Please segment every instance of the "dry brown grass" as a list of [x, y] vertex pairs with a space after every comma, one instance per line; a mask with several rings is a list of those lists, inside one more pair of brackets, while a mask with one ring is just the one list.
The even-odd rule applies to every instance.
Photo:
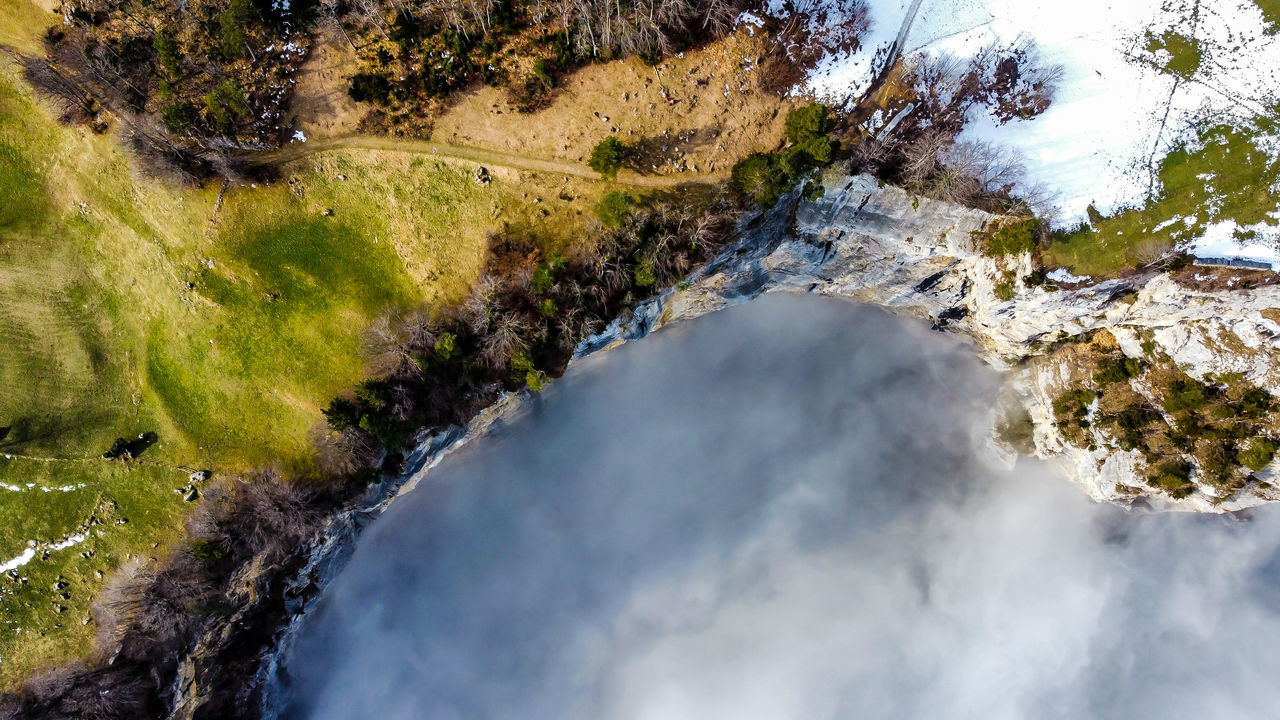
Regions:
[[[765, 36], [742, 31], [653, 67], [636, 58], [588, 66], [563, 78], [549, 107], [531, 114], [519, 114], [510, 104], [505, 90], [484, 87], [465, 94], [435, 122], [434, 140], [586, 164], [590, 150], [607, 135], [615, 134], [628, 146], [644, 146], [646, 158], [639, 169], [653, 173], [676, 173], [682, 165], [688, 174], [726, 171], [751, 152], [773, 150], [783, 137], [785, 114], [793, 104], [760, 87], [760, 73], [751, 65], [767, 51]], [[667, 104], [661, 95], [664, 86], [676, 104]]]
[[295, 127], [309, 137], [331, 137], [353, 133], [359, 126], [366, 109], [351, 99], [347, 92], [348, 77], [358, 71], [358, 60], [355, 51], [345, 38], [328, 24], [323, 24], [315, 38], [311, 53], [296, 75], [296, 85], [289, 109], [295, 121]]

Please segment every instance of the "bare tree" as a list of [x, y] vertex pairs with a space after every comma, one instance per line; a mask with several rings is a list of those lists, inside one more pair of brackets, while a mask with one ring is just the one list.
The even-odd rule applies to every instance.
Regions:
[[396, 375], [406, 373], [415, 375], [422, 373], [416, 356], [434, 343], [435, 337], [429, 326], [429, 315], [425, 309], [419, 309], [403, 315], [392, 311], [380, 314], [366, 330], [362, 338], [362, 349], [366, 359], [368, 372], [374, 376]]
[[325, 423], [319, 423], [310, 430], [310, 443], [315, 453], [316, 462], [322, 471], [331, 476], [338, 477], [346, 476], [369, 464], [375, 449], [365, 434], [350, 429], [341, 431], [334, 430]]
[[500, 311], [495, 314], [482, 342], [481, 359], [491, 368], [500, 368], [505, 366], [513, 355], [528, 348], [526, 336], [532, 328], [527, 321], [517, 313]]

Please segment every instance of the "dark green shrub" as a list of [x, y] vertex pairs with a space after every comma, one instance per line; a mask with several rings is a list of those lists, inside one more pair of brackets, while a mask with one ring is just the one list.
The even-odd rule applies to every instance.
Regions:
[[188, 103], [171, 103], [163, 106], [161, 112], [163, 121], [167, 129], [173, 133], [183, 133], [189, 129], [195, 113], [194, 108]]
[[1066, 391], [1053, 401], [1053, 410], [1059, 423], [1071, 421], [1083, 421], [1087, 416], [1088, 409], [1098, 395], [1088, 388], [1078, 387]]
[[736, 164], [732, 171], [732, 182], [742, 192], [763, 208], [772, 208], [782, 195], [791, 189], [793, 180], [788, 166], [778, 154], [754, 153]]
[[825, 196], [825, 187], [821, 182], [811, 181], [806, 184], [803, 194], [806, 201], [815, 202], [821, 199]]
[[624, 191], [615, 191], [604, 196], [595, 209], [596, 215], [607, 228], [616, 229], [620, 227], [636, 201], [631, 195]]
[[207, 563], [212, 564], [219, 562], [227, 556], [227, 551], [215, 543], [205, 539], [195, 539], [191, 545], [191, 552], [193, 556]]
[[1160, 421], [1160, 416], [1151, 409], [1141, 406], [1132, 406], [1109, 418], [1113, 424], [1120, 447], [1127, 451], [1135, 449], [1143, 445], [1144, 436], [1149, 427]]
[[1176, 499], [1181, 499], [1191, 494], [1195, 486], [1190, 482], [1191, 466], [1186, 462], [1175, 460], [1167, 460], [1156, 466], [1154, 474], [1149, 481], [1150, 485], [1161, 488]]
[[[348, 92], [349, 97], [356, 102], [372, 102], [378, 104], [385, 104], [389, 102], [392, 88], [389, 77], [381, 73], [358, 73], [352, 77]], [[436, 94], [435, 87], [432, 83], [433, 77], [429, 79], [425, 74], [422, 81], [425, 94], [432, 95]]]
[[533, 78], [543, 85], [548, 90], [554, 88], [555, 83], [553, 75], [552, 61], [540, 57], [534, 60], [532, 67]]
[[829, 130], [829, 115], [827, 107], [823, 104], [815, 102], [809, 105], [793, 109], [788, 114], [785, 121], [785, 131], [787, 139], [795, 145], [799, 146], [818, 139], [824, 139]]
[[987, 256], [996, 257], [1018, 254], [1034, 250], [1042, 222], [1037, 218], [1032, 217], [1010, 222], [1003, 222], [984, 233], [974, 233], [983, 239], [983, 251]]
[[1237, 466], [1235, 453], [1228, 444], [1219, 440], [1201, 440], [1196, 447], [1195, 456], [1206, 479], [1213, 484], [1221, 484], [1226, 481]]
[[616, 136], [609, 136], [600, 142], [592, 151], [588, 163], [589, 167], [599, 173], [604, 177], [610, 179], [616, 178], [618, 172], [622, 167], [625, 157], [625, 147]]
[[444, 332], [438, 336], [433, 348], [437, 356], [442, 360], [447, 361], [455, 357], [457, 350], [457, 337], [454, 333]]
[[532, 392], [539, 392], [544, 389], [548, 381], [548, 376], [542, 371], [538, 370], [528, 356], [523, 352], [518, 352], [511, 358], [510, 369], [518, 382], [523, 382]]
[[154, 35], [153, 45], [162, 68], [172, 77], [176, 77], [179, 73], [181, 60], [181, 51], [176, 41], [163, 30]]
[[1265, 437], [1255, 437], [1250, 442], [1248, 446], [1238, 454], [1238, 460], [1242, 465], [1255, 472], [1261, 471], [1273, 461], [1278, 448], [1275, 441]]
[[227, 79], [205, 97], [205, 107], [206, 115], [212, 125], [221, 130], [225, 131], [230, 130], [236, 120], [248, 114], [248, 105], [245, 95], [237, 83], [231, 79]]
[[344, 398], [335, 398], [322, 413], [331, 428], [338, 431], [347, 430], [358, 426], [361, 415], [360, 407], [354, 401]]
[[1269, 414], [1275, 407], [1274, 399], [1267, 390], [1255, 386], [1246, 391], [1238, 404], [1240, 414], [1251, 419], [1260, 419]]
[[1101, 385], [1124, 382], [1141, 375], [1145, 370], [1145, 366], [1139, 359], [1122, 356], [1105, 358], [1099, 365], [1099, 369], [1093, 376], [1094, 382]]
[[838, 141], [829, 137], [820, 137], [804, 142], [793, 147], [788, 154], [796, 165], [805, 168], [826, 166], [832, 162], [839, 147]]
[[530, 280], [531, 288], [538, 294], [542, 294], [546, 292], [554, 286], [554, 279], [550, 267], [545, 263], [537, 266], [534, 271]]
[[227, 60], [235, 60], [240, 58], [244, 55], [247, 39], [245, 27], [251, 18], [253, 10], [250, 0], [232, 0], [228, 10], [222, 13], [219, 18], [220, 34], [219, 38], [221, 52]]
[[1164, 409], [1172, 415], [1180, 412], [1198, 410], [1206, 405], [1209, 398], [1208, 388], [1195, 380], [1189, 378], [1184, 380], [1175, 380], [1166, 390], [1163, 405]]
[[653, 286], [657, 280], [652, 261], [647, 259], [639, 262], [636, 266], [634, 272], [634, 282], [637, 287], [646, 288]]
[[[829, 125], [827, 108], [819, 102], [790, 111], [786, 120], [786, 135], [792, 147], [780, 153], [754, 153], [736, 164], [732, 172], [732, 181], [738, 190], [766, 209], [775, 205], [780, 197], [791, 190], [807, 171], [830, 164], [834, 159], [839, 143], [826, 135]], [[820, 183], [811, 182], [805, 186], [803, 196], [810, 201], [820, 199], [826, 190]]]

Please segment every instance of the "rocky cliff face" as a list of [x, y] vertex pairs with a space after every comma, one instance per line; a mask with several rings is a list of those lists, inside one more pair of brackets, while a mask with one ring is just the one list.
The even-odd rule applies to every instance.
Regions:
[[[938, 329], [968, 337], [981, 357], [1009, 374], [1005, 394], [1030, 415], [1035, 455], [1055, 462], [1094, 499], [1125, 504], [1140, 502], [1165, 510], [1230, 511], [1280, 499], [1271, 486], [1277, 462], [1226, 489], [1203, 481], [1193, 460], [1188, 489], [1175, 496], [1148, 483], [1147, 460], [1136, 450], [1127, 450], [1103, 428], [1093, 427], [1085, 441], [1069, 442], [1056, 423], [1054, 400], [1073, 383], [1092, 372], [1078, 353], [1056, 351], [1065, 344], [1102, 334], [1115, 352], [1131, 358], [1157, 357], [1197, 380], [1229, 375], [1280, 395], [1280, 286], [1263, 284], [1253, 289], [1198, 290], [1181, 286], [1169, 275], [1151, 272], [1074, 289], [1025, 285], [1032, 261], [1028, 254], [998, 258], [983, 256], [974, 237], [999, 218], [986, 213], [913, 196], [896, 188], [880, 186], [874, 178], [827, 173], [825, 197], [815, 203], [793, 199], [765, 215], [749, 218], [740, 243], [687, 283], [647, 303], [579, 348], [579, 355], [643, 335], [669, 322], [697, 316], [768, 291], [814, 292], [874, 304], [931, 321]], [[1134, 391], [1151, 398], [1152, 389], [1133, 379]]]
[[[1234, 372], [1280, 395], [1280, 311], [1280, 286], [1212, 293], [1182, 288], [1167, 276], [1152, 273], [1076, 289], [1029, 288], [1020, 280], [1033, 270], [1029, 255], [994, 259], [981, 254], [973, 235], [999, 219], [987, 213], [912, 196], [868, 177], [828, 173], [824, 198], [813, 203], [789, 197], [768, 213], [745, 217], [738, 242], [678, 287], [644, 303], [577, 348], [577, 359], [640, 338], [670, 323], [696, 317], [771, 291], [812, 292], [873, 304], [931, 321], [938, 329], [970, 339], [978, 355], [1008, 374], [1004, 399], [1031, 416], [1031, 453], [1056, 463], [1093, 498], [1127, 505], [1142, 502], [1161, 509], [1226, 512], [1280, 499], [1268, 489], [1276, 462], [1226, 498], [1209, 485], [1177, 499], [1144, 482], [1141, 454], [1123, 450], [1102, 430], [1094, 430], [1092, 450], [1069, 443], [1055, 421], [1054, 398], [1082, 375], [1093, 371], [1078, 352], [1057, 352], [1065, 341], [1102, 332], [1112, 350], [1134, 358], [1159, 352], [1197, 377]], [[307, 567], [288, 584], [287, 596], [296, 597], [271, 649], [259, 657], [257, 675], [240, 696], [272, 718], [279, 704], [278, 658], [289, 646], [298, 621], [345, 561], [358, 530], [395, 500], [396, 493], [412, 489], [441, 459], [525, 412], [531, 404], [526, 394], [508, 394], [462, 429], [424, 435], [406, 462], [407, 474], [372, 495], [366, 504], [339, 517], [312, 553]], [[177, 696], [199, 699], [209, 693], [180, 677]], [[1000, 300], [997, 291], [1014, 277], [1012, 300]], [[997, 454], [1012, 462], [1014, 452], [996, 442]]]

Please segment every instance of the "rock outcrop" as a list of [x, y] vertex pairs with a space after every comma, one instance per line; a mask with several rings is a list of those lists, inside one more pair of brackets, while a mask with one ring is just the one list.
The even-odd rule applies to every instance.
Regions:
[[[1093, 451], [1071, 446], [1054, 425], [1053, 397], [1079, 370], [1050, 350], [1060, 341], [1105, 329], [1126, 354], [1137, 356], [1150, 341], [1195, 376], [1234, 371], [1280, 395], [1280, 321], [1280, 287], [1216, 292], [1189, 291], [1162, 274], [1151, 273], [1070, 290], [1026, 287], [1022, 281], [1033, 269], [1029, 255], [995, 259], [981, 254], [973, 236], [1000, 218], [983, 212], [913, 196], [868, 177], [829, 173], [825, 178], [826, 195], [815, 203], [787, 197], [775, 209], [743, 218], [739, 239], [713, 262], [676, 287], [644, 303], [577, 347], [575, 359], [635, 340], [673, 322], [694, 318], [771, 291], [818, 293], [876, 305], [930, 321], [937, 329], [970, 339], [978, 355], [1008, 374], [1007, 392], [1030, 413], [1034, 426], [1034, 454], [1055, 462], [1093, 498], [1127, 505], [1140, 501], [1164, 510], [1227, 511], [1278, 499], [1261, 486], [1275, 474], [1276, 463], [1232, 498], [1214, 500], [1209, 489], [1177, 500], [1143, 484], [1139, 476], [1141, 459], [1102, 438]], [[277, 665], [301, 619], [348, 558], [358, 532], [447, 456], [522, 414], [530, 407], [531, 395], [509, 393], [462, 428], [423, 434], [416, 450], [405, 460], [406, 474], [375, 489], [362, 504], [337, 516], [310, 552], [306, 566], [285, 584], [285, 608], [271, 648], [258, 657], [255, 678], [236, 695], [252, 715], [273, 716], [281, 700]], [[178, 717], [196, 717], [182, 709], [202, 705], [210, 690], [184, 673], [177, 683]], [[1015, 277], [1012, 300], [1000, 300], [997, 287]]]
[[1164, 510], [1231, 511], [1280, 499], [1269, 487], [1276, 474], [1276, 462], [1227, 498], [1205, 484], [1184, 498], [1175, 498], [1147, 485], [1141, 476], [1143, 462], [1137, 451], [1125, 451], [1099, 430], [1093, 450], [1071, 445], [1056, 428], [1052, 401], [1077, 371], [1050, 351], [1057, 343], [1105, 330], [1130, 358], [1160, 352], [1196, 379], [1232, 373], [1280, 395], [1280, 285], [1208, 292], [1182, 287], [1168, 275], [1152, 271], [1075, 289], [1026, 286], [1023, 280], [1033, 272], [1029, 253], [997, 259], [983, 255], [975, 238], [998, 217], [983, 212], [914, 196], [896, 188], [881, 186], [874, 178], [827, 173], [824, 198], [810, 203], [793, 197], [765, 215], [748, 218], [740, 241], [719, 259], [678, 288], [645, 303], [578, 349], [580, 355], [640, 336], [674, 321], [694, 317], [769, 291], [807, 292], [846, 298], [926, 319], [939, 329], [969, 338], [980, 357], [1009, 374], [1007, 390], [1025, 406], [1034, 424], [1035, 455], [1056, 462], [1091, 498], [1128, 505], [1139, 501]]

